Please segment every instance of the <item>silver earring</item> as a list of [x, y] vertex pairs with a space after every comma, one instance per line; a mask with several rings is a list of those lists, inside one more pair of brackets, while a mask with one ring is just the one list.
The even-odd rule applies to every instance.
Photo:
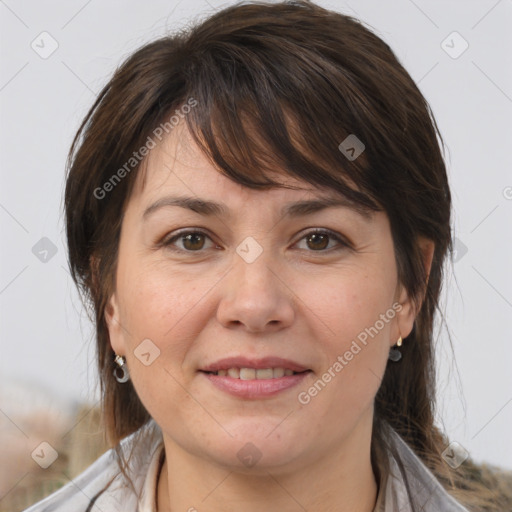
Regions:
[[114, 362], [116, 363], [117, 367], [114, 369], [113, 374], [116, 379], [119, 383], [124, 383], [128, 381], [130, 377], [124, 356], [116, 355]]
[[[399, 349], [394, 347], [392, 347], [389, 352], [389, 359], [394, 362], [398, 362], [402, 357], [402, 355]], [[400, 347], [402, 344], [402, 337], [400, 336], [396, 344], [397, 347]]]

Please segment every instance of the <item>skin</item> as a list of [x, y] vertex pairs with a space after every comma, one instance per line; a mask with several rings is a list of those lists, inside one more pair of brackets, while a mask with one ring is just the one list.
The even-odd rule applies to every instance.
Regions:
[[[115, 288], [105, 312], [113, 350], [126, 358], [132, 381], [143, 404], [163, 431], [166, 459], [157, 485], [158, 511], [304, 511], [371, 512], [376, 502], [377, 484], [370, 460], [373, 402], [386, 367], [390, 347], [410, 333], [417, 310], [398, 281], [388, 217], [381, 211], [366, 218], [349, 207], [334, 207], [296, 218], [281, 217], [279, 211], [284, 204], [331, 193], [282, 175], [281, 182], [301, 187], [297, 190], [277, 188], [263, 191], [247, 189], [218, 173], [194, 144], [184, 125], [179, 125], [148, 155], [145, 184], [139, 175], [123, 219]], [[301, 384], [271, 398], [246, 400], [226, 394], [212, 385], [197, 369], [228, 355], [264, 356], [274, 355], [297, 361], [312, 371]], [[307, 389], [350, 348], [352, 341], [397, 302], [403, 307], [306, 406], [297, 401], [298, 393]], [[222, 202], [229, 210], [230, 216], [205, 216], [177, 206], [162, 207], [143, 218], [144, 211], [157, 200], [170, 195], [185, 195]], [[248, 264], [235, 250], [248, 235], [254, 238], [264, 250], [254, 262]], [[149, 367], [142, 364], [133, 352], [144, 339], [150, 339], [161, 352]], [[208, 235], [190, 243], [180, 237], [167, 247], [158, 243], [184, 228], [202, 228]], [[255, 444], [262, 457], [253, 467], [246, 467], [236, 455], [247, 442]], [[306, 236], [314, 228], [331, 229], [350, 244], [346, 246], [327, 236], [313, 242]], [[427, 271], [432, 263], [433, 243], [420, 239]]]

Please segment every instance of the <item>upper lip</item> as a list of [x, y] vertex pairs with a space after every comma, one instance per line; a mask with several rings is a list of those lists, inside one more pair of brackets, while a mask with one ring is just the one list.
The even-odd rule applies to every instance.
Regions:
[[242, 356], [236, 356], [234, 357], [228, 357], [221, 359], [202, 368], [200, 368], [200, 371], [214, 372], [220, 370], [227, 370], [231, 368], [252, 368], [257, 369], [280, 368], [289, 369], [296, 372], [301, 372], [309, 369], [292, 360], [270, 356], [257, 359], [253, 359]]

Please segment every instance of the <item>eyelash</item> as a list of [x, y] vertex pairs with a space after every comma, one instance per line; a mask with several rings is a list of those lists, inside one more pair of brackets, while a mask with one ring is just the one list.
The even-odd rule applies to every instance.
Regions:
[[[320, 250], [316, 251], [312, 250], [306, 251], [313, 253], [327, 253], [338, 250], [350, 248], [350, 244], [341, 238], [337, 233], [325, 228], [322, 229], [316, 228], [304, 234], [296, 243], [300, 242], [309, 236], [317, 234], [326, 235], [331, 239], [337, 242], [340, 247]], [[160, 245], [175, 252], [188, 253], [200, 253], [205, 251], [202, 249], [195, 251], [173, 247], [174, 242], [190, 234], [201, 234], [208, 238], [214, 243], [210, 236], [204, 231], [198, 228], [199, 229], [188, 229], [181, 231], [174, 235], [172, 237], [162, 241]]]

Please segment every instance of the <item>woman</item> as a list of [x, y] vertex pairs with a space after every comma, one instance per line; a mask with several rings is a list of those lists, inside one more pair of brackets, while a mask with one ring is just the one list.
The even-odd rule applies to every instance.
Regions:
[[94, 308], [106, 434], [113, 448], [74, 481], [29, 511], [294, 511], [465, 511], [488, 503], [469, 489], [462, 462], [453, 470], [442, 456], [449, 443], [433, 423], [434, 385], [432, 330], [441, 286], [443, 263], [450, 249], [450, 192], [434, 119], [426, 101], [387, 45], [358, 21], [304, 1], [271, 4], [246, 3], [229, 7], [193, 28], [143, 46], [120, 67], [100, 95], [79, 130], [71, 149], [65, 201], [70, 264], [74, 279]]

